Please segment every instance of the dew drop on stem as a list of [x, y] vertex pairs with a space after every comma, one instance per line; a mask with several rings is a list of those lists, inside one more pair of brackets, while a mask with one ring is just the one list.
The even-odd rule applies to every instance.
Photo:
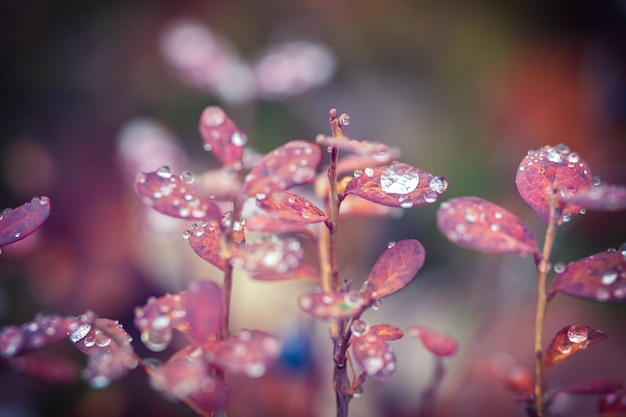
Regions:
[[364, 335], [368, 332], [370, 328], [369, 324], [366, 320], [362, 319], [357, 319], [351, 322], [350, 329], [352, 333], [355, 337], [360, 337]]

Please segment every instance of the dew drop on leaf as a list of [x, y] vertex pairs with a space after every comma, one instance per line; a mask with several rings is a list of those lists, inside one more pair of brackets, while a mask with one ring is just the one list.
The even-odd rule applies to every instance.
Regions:
[[350, 329], [352, 333], [355, 337], [360, 337], [364, 335], [368, 332], [370, 328], [369, 324], [366, 320], [362, 319], [358, 319], [351, 322]]
[[406, 165], [394, 164], [383, 169], [381, 176], [381, 187], [384, 192], [398, 194], [408, 194], [417, 188], [419, 181], [419, 176], [418, 172], [412, 169], [407, 169]]

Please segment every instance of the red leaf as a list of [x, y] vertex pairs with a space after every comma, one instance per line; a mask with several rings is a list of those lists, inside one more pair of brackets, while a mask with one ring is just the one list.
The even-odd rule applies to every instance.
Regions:
[[220, 287], [215, 283], [208, 281], [192, 281], [189, 285], [182, 304], [186, 313], [186, 317], [189, 327], [187, 334], [195, 343], [204, 344], [213, 338], [219, 330], [222, 323], [223, 312], [222, 305], [222, 295]]
[[389, 324], [377, 324], [370, 327], [369, 332], [378, 336], [382, 338], [387, 341], [391, 341], [401, 339], [404, 335], [404, 331], [400, 328], [396, 326]]
[[601, 396], [598, 406], [598, 411], [600, 416], [615, 417], [623, 416], [623, 413], [626, 413], [626, 395], [623, 389], [621, 389], [614, 392], [605, 394], [602, 398]]
[[589, 380], [572, 384], [560, 389], [559, 392], [563, 392], [575, 394], [601, 394], [613, 392], [623, 388], [622, 384], [619, 381], [605, 378], [597, 378], [595, 379]]
[[392, 243], [378, 259], [372, 269], [367, 279], [363, 285], [361, 291], [366, 294], [370, 299], [375, 300], [383, 298], [401, 290], [411, 282], [424, 263], [425, 257], [425, 252], [421, 243], [416, 240], [403, 240], [396, 243]]
[[[381, 163], [386, 163], [399, 157], [400, 151], [396, 148], [390, 148], [387, 144], [366, 141], [352, 140], [346, 136], [343, 135], [336, 138], [320, 135], [315, 139], [317, 143], [323, 146], [336, 146], [338, 149], [356, 154], [360, 156], [365, 156], [373, 158]], [[362, 167], [366, 165], [359, 165]]]
[[71, 383], [77, 381], [79, 374], [79, 367], [76, 363], [58, 355], [42, 354], [31, 354], [9, 359], [9, 364], [15, 372], [37, 381], [54, 384], [63, 383]]
[[254, 330], [244, 330], [239, 335], [220, 342], [214, 345], [211, 349], [207, 350], [207, 356], [211, 362], [226, 372], [241, 373], [253, 378], [259, 377], [265, 374], [266, 370], [275, 363], [280, 354], [282, 349], [282, 345], [280, 341], [272, 335], [262, 332]]
[[599, 184], [586, 187], [581, 187], [576, 193], [572, 193], [562, 197], [563, 201], [579, 205], [589, 209], [598, 210], [622, 210], [626, 208], [626, 186], [621, 185]]
[[365, 371], [369, 375], [382, 380], [386, 380], [391, 377], [396, 367], [396, 360], [395, 355], [390, 347], [384, 338], [373, 333], [368, 332], [361, 337], [352, 337], [351, 342], [351, 348], [357, 362]]
[[395, 213], [400, 214], [402, 210], [398, 208], [388, 206], [384, 206], [371, 201], [366, 200], [358, 196], [349, 194], [342, 201], [340, 215], [342, 216], [357, 217], [387, 217]]
[[600, 302], [626, 302], [626, 245], [622, 246], [619, 251], [611, 250], [593, 255], [567, 265], [562, 272], [557, 273], [554, 278], [552, 286], [551, 297], [560, 291], [566, 294]]
[[595, 330], [587, 326], [581, 325], [570, 325], [564, 327], [556, 333], [544, 355], [543, 369], [546, 370], [555, 364], [571, 356], [580, 350], [584, 350], [590, 345], [605, 339], [607, 335], [599, 330]]
[[232, 121], [220, 107], [214, 106], [210, 106], [205, 109], [200, 117], [199, 126], [199, 130], [205, 144], [205, 149], [212, 151], [225, 165], [235, 165], [235, 169], [241, 169], [241, 162], [243, 154], [243, 148], [247, 141], [247, 136], [237, 128], [236, 124]]
[[168, 166], [162, 166], [154, 172], [139, 174], [136, 181], [136, 191], [146, 205], [163, 214], [173, 217], [185, 219], [194, 219], [221, 218], [221, 210], [210, 198], [199, 195], [193, 185], [193, 174], [184, 171], [180, 176], [174, 176]]
[[265, 235], [261, 241], [249, 243], [233, 251], [230, 263], [235, 267], [242, 268], [254, 274], [266, 272], [286, 273], [296, 268], [302, 259], [303, 253], [302, 247], [299, 241], [291, 238], [281, 239], [273, 235]]
[[25, 352], [37, 350], [66, 338], [68, 329], [79, 321], [75, 317], [46, 316], [41, 316], [30, 322], [23, 324], [19, 327], [13, 326], [4, 327], [0, 333], [0, 356], [7, 358], [13, 357]]
[[239, 176], [239, 172], [235, 170], [230, 166], [223, 166], [218, 169], [210, 170], [205, 172], [199, 177], [198, 190], [204, 194], [209, 196], [215, 200], [220, 201], [232, 201], [239, 197], [242, 194]]
[[228, 390], [222, 378], [213, 374], [202, 349], [194, 344], [179, 351], [170, 358], [164, 365], [149, 372], [152, 384], [155, 388], [183, 401], [190, 399], [193, 403], [206, 412], [211, 412], [224, 409], [228, 402]]
[[294, 222], [308, 224], [324, 222], [326, 219], [326, 214], [307, 199], [296, 194], [284, 191], [270, 194], [269, 196], [262, 193], [256, 194], [256, 203], [258, 207], [266, 211], [277, 218]]
[[273, 271], [261, 271], [253, 272], [252, 277], [255, 279], [263, 281], [283, 281], [287, 280], [291, 281], [298, 280], [318, 280], [320, 279], [318, 271], [311, 265], [301, 261], [298, 266], [284, 273]]
[[411, 325], [406, 328], [407, 332], [411, 334], [421, 341], [425, 348], [435, 355], [441, 357], [445, 357], [450, 356], [456, 353], [458, 349], [458, 344], [455, 339], [429, 327], [416, 325]]
[[299, 304], [303, 311], [319, 319], [327, 319], [350, 318], [354, 317], [361, 313], [366, 306], [366, 302], [358, 292], [354, 291], [343, 293], [327, 292], [319, 291], [303, 295], [299, 297]]
[[360, 175], [352, 179], [346, 186], [346, 194], [352, 194], [386, 206], [407, 208], [434, 202], [446, 190], [448, 183], [444, 177], [434, 177], [426, 172], [403, 163], [394, 163], [387, 166], [364, 169]]
[[168, 294], [162, 297], [157, 298], [153, 297], [149, 298], [146, 306], [135, 308], [135, 326], [140, 330], [142, 342], [152, 351], [161, 351], [165, 349], [171, 340], [173, 328], [185, 332], [188, 328], [187, 313], [184, 306], [185, 291], [175, 294]]
[[534, 253], [538, 251], [536, 242], [532, 234], [520, 219], [502, 207], [477, 197], [458, 197], [442, 203], [437, 214], [437, 223], [440, 230], [449, 240], [461, 246], [482, 252], [495, 254], [500, 253]]
[[274, 192], [287, 190], [295, 185], [307, 183], [313, 180], [316, 174], [316, 169], [321, 159], [321, 151], [317, 145], [301, 140], [296, 140], [287, 143], [264, 156], [260, 162], [249, 172], [245, 179], [244, 191], [247, 196], [254, 196], [260, 193], [268, 195]]
[[287, 222], [269, 217], [263, 214], [257, 214], [246, 218], [246, 229], [251, 231], [281, 234], [292, 233], [303, 234], [315, 241], [318, 235], [310, 228], [303, 224], [297, 223]]
[[3, 210], [0, 214], [0, 247], [22, 239], [28, 236], [37, 230], [49, 216], [50, 208], [50, 201], [48, 197], [44, 196], [40, 197], [34, 197], [31, 201], [20, 206], [14, 209], [8, 208]]
[[[516, 185], [520, 195], [531, 208], [548, 224], [550, 213], [550, 200], [555, 192], [557, 198], [561, 199], [577, 193], [579, 189], [591, 186], [593, 182], [590, 168], [575, 152], [570, 152], [566, 145], [558, 145], [554, 147], [547, 146], [531, 152], [522, 160], [517, 171], [516, 180]], [[576, 203], [559, 200], [558, 204], [561, 210], [561, 215], [559, 219], [559, 224], [568, 221], [572, 215], [578, 214], [584, 206]]]

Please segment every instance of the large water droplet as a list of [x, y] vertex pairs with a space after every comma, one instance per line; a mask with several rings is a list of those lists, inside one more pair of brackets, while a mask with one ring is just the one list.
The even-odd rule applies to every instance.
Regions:
[[91, 329], [91, 325], [89, 324], [82, 324], [77, 328], [69, 333], [69, 338], [74, 344], [83, 338], [84, 338]]
[[156, 171], [156, 173], [159, 177], [163, 178], [168, 179], [172, 177], [172, 173], [171, 169], [167, 166], [163, 165], [164, 166], [160, 166]]
[[354, 320], [351, 324], [350, 329], [352, 333], [355, 337], [360, 337], [364, 335], [368, 332], [370, 327], [368, 322], [366, 320], [360, 319], [356, 319], [358, 320]]
[[374, 173], [374, 172], [373, 168], [369, 167], [368, 167], [364, 169], [365, 174], [369, 177], [372, 177]]
[[556, 149], [554, 148], [549, 148], [547, 151], [547, 159], [552, 162], [556, 163], [560, 163], [562, 160], [562, 156], [560, 152]]
[[610, 285], [614, 283], [617, 279], [618, 277], [618, 273], [614, 271], [609, 271], [602, 275], [601, 282], [606, 285]]
[[339, 121], [342, 126], [346, 126], [350, 124], [350, 116], [346, 114], [343, 114], [339, 117]]
[[180, 179], [184, 182], [188, 184], [190, 184], [194, 182], [195, 178], [193, 174], [189, 171], [185, 171], [180, 174]]
[[440, 194], [441, 194], [446, 191], [446, 190], [448, 186], [448, 182], [445, 177], [440, 176], [436, 176], [431, 179], [431, 180], [429, 184], [429, 188], [434, 191]]
[[344, 302], [349, 306], [353, 308], [357, 308], [361, 306], [363, 304], [363, 300], [359, 293], [356, 291], [350, 291], [344, 295]]
[[415, 190], [419, 183], [419, 175], [417, 171], [411, 167], [395, 164], [397, 165], [392, 165], [383, 169], [381, 176], [381, 187], [384, 192], [399, 194], [407, 194]]
[[231, 137], [231, 141], [234, 145], [239, 146], [244, 146], [247, 142], [247, 136], [243, 133], [239, 131], [235, 131], [232, 135]]
[[586, 327], [579, 326], [573, 325], [568, 329], [567, 334], [568, 340], [573, 343], [582, 343], [588, 340], [588, 331]]

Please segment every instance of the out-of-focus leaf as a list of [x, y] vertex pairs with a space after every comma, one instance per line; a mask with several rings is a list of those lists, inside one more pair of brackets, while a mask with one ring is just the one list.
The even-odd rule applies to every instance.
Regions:
[[252, 273], [252, 278], [263, 281], [283, 281], [290, 280], [288, 281], [299, 280], [319, 280], [320, 278], [317, 269], [305, 262], [301, 261], [295, 268], [283, 273], [274, 271], [259, 271]]
[[141, 307], [135, 308], [135, 326], [140, 330], [142, 342], [152, 351], [162, 351], [168, 346], [172, 336], [172, 330], [186, 331], [189, 327], [186, 314], [184, 298], [186, 297], [186, 291], [174, 294], [170, 294], [157, 298], [153, 297], [149, 298], [147, 304]]
[[0, 356], [8, 358], [27, 352], [37, 350], [66, 338], [68, 329], [79, 321], [73, 317], [45, 316], [41, 315], [32, 321], [18, 326], [8, 326], [2, 329], [0, 333]]
[[424, 263], [425, 257], [425, 251], [421, 243], [416, 240], [404, 240], [390, 244], [383, 254], [379, 257], [362, 287], [361, 292], [371, 299], [376, 300], [390, 295], [402, 289], [411, 282]]
[[79, 367], [77, 363], [58, 355], [45, 354], [39, 353], [33, 353], [14, 358], [9, 359], [9, 364], [15, 372], [34, 380], [52, 384], [65, 383], [72, 383], [78, 380], [79, 376]]
[[324, 222], [326, 219], [326, 214], [320, 209], [304, 197], [288, 192], [278, 192], [268, 195], [262, 193], [256, 194], [256, 203], [258, 207], [278, 218], [298, 223], [310, 224]]
[[[222, 251], [225, 242], [223, 242], [224, 234], [222, 231], [223, 227], [217, 220], [210, 220], [197, 224], [192, 224], [191, 230], [186, 230], [183, 234], [196, 254], [206, 261], [210, 263], [221, 270], [224, 268], [224, 261]], [[244, 232], [243, 221], [238, 221], [234, 227], [233, 232], [234, 245], [243, 246], [245, 239]]]
[[401, 214], [402, 209], [394, 207], [381, 205], [354, 195], [349, 194], [344, 199], [341, 204], [340, 216], [359, 217], [386, 217], [393, 216], [393, 214]]
[[443, 357], [451, 356], [457, 352], [458, 348], [458, 344], [455, 339], [436, 330], [425, 326], [415, 325], [411, 325], [406, 328], [406, 331], [420, 340], [424, 347], [436, 356]]
[[598, 411], [600, 416], [615, 417], [623, 416], [626, 412], [626, 394], [623, 389], [619, 389], [614, 392], [604, 394], [600, 399], [598, 405]]
[[546, 370], [555, 364], [571, 356], [580, 350], [584, 350], [590, 345], [605, 339], [607, 335], [601, 331], [582, 325], [569, 325], [564, 327], [556, 333], [549, 346], [545, 352], [543, 366], [544, 370]]
[[217, 169], [209, 170], [200, 175], [198, 179], [198, 191], [218, 201], [232, 201], [239, 197], [242, 194], [239, 176], [239, 172], [233, 169], [233, 167], [225, 165]]
[[400, 328], [394, 325], [388, 324], [378, 324], [370, 326], [369, 332], [378, 336], [382, 338], [387, 341], [391, 341], [401, 339], [404, 335], [404, 331]]
[[458, 197], [442, 203], [437, 213], [437, 224], [441, 232], [451, 241], [461, 246], [482, 252], [495, 254], [502, 253], [529, 253], [533, 254], [538, 251], [536, 240], [530, 231], [520, 219], [505, 209], [491, 202], [475, 197]]
[[[212, 151], [225, 165], [234, 165], [241, 164], [244, 146], [247, 142], [247, 137], [226, 114], [220, 107], [214, 106], [210, 106], [205, 109], [200, 117], [199, 126], [199, 130], [205, 145], [205, 149]], [[241, 165], [236, 168], [241, 168]]]
[[282, 350], [282, 344], [277, 338], [271, 335], [260, 331], [252, 330], [244, 330], [237, 336], [229, 338], [214, 345], [207, 351], [207, 356], [211, 362], [223, 370], [230, 373], [240, 373], [255, 378], [264, 375], [267, 369], [275, 363]]
[[618, 250], [611, 250], [595, 254], [567, 265], [562, 272], [557, 273], [554, 278], [550, 297], [554, 296], [558, 291], [566, 294], [600, 302], [626, 302], [626, 244]]
[[585, 206], [572, 202], [563, 202], [563, 199], [575, 194], [582, 188], [586, 188], [593, 185], [591, 170], [585, 161], [575, 152], [571, 152], [567, 146], [561, 144], [556, 146], [547, 146], [530, 152], [521, 162], [517, 171], [515, 182], [520, 195], [531, 208], [548, 224], [550, 216], [550, 199], [554, 197], [556, 202], [560, 207], [560, 213], [559, 224], [568, 221], [572, 215], [578, 214]]
[[173, 175], [171, 169], [166, 166], [162, 166], [154, 172], [139, 174], [136, 181], [136, 191], [146, 205], [163, 214], [173, 217], [185, 219], [211, 219], [221, 218], [221, 210], [210, 198], [199, 195], [193, 183], [193, 175], [187, 171], [178, 176]]
[[0, 212], [0, 247], [22, 239], [28, 236], [37, 230], [42, 225], [49, 215], [50, 209], [50, 201], [48, 197], [44, 196], [40, 197], [34, 197], [31, 201], [20, 206], [14, 209], [6, 208]]
[[595, 378], [595, 379], [578, 382], [571, 384], [559, 389], [559, 392], [563, 392], [577, 394], [601, 394], [613, 392], [623, 388], [622, 383], [616, 380], [605, 378]]
[[370, 332], [360, 337], [352, 337], [351, 342], [351, 349], [357, 362], [365, 371], [368, 375], [382, 380], [386, 380], [391, 377], [396, 367], [396, 358], [391, 348], [383, 337]]
[[263, 157], [261, 161], [249, 172], [245, 179], [244, 186], [245, 195], [252, 196], [259, 194], [268, 195], [275, 192], [287, 190], [293, 186], [310, 182], [315, 178], [316, 169], [321, 159], [321, 150], [317, 145], [301, 140], [294, 140], [272, 151]]
[[601, 184], [579, 188], [576, 193], [569, 193], [561, 198], [565, 202], [579, 205], [589, 209], [614, 211], [626, 209], [626, 186], [621, 185]]
[[264, 272], [286, 273], [296, 268], [302, 259], [303, 251], [299, 241], [292, 238], [281, 239], [273, 235], [265, 235], [262, 241], [254, 242], [249, 242], [245, 245], [233, 251], [230, 261], [233, 266], [242, 268], [254, 274]]
[[388, 145], [381, 143], [366, 141], [353, 140], [344, 135], [335, 138], [323, 135], [319, 135], [316, 139], [317, 143], [325, 147], [332, 146], [336, 146], [339, 150], [346, 151], [361, 156], [366, 156], [374, 158], [382, 163], [386, 163], [400, 157], [399, 149], [390, 147]]
[[202, 345], [212, 340], [219, 331], [222, 323], [223, 314], [221, 290], [216, 283], [208, 281], [192, 281], [189, 285], [183, 300], [183, 305], [186, 313], [186, 317], [189, 327], [187, 334], [194, 342]]
[[366, 305], [366, 302], [358, 292], [354, 291], [346, 293], [325, 292], [320, 291], [302, 295], [299, 299], [299, 304], [303, 311], [319, 319], [326, 319], [349, 318], [354, 317], [361, 313]]
[[447, 188], [448, 184], [447, 180], [443, 177], [433, 175], [407, 164], [397, 162], [390, 165], [373, 168], [369, 167], [364, 169], [360, 175], [354, 178], [347, 184], [345, 192], [386, 206], [407, 208], [435, 202]]
[[297, 234], [303, 234], [315, 241], [317, 237], [317, 235], [314, 230], [303, 224], [283, 221], [279, 219], [275, 219], [263, 214], [256, 214], [246, 218], [246, 229], [250, 231], [280, 234], [292, 233]]

